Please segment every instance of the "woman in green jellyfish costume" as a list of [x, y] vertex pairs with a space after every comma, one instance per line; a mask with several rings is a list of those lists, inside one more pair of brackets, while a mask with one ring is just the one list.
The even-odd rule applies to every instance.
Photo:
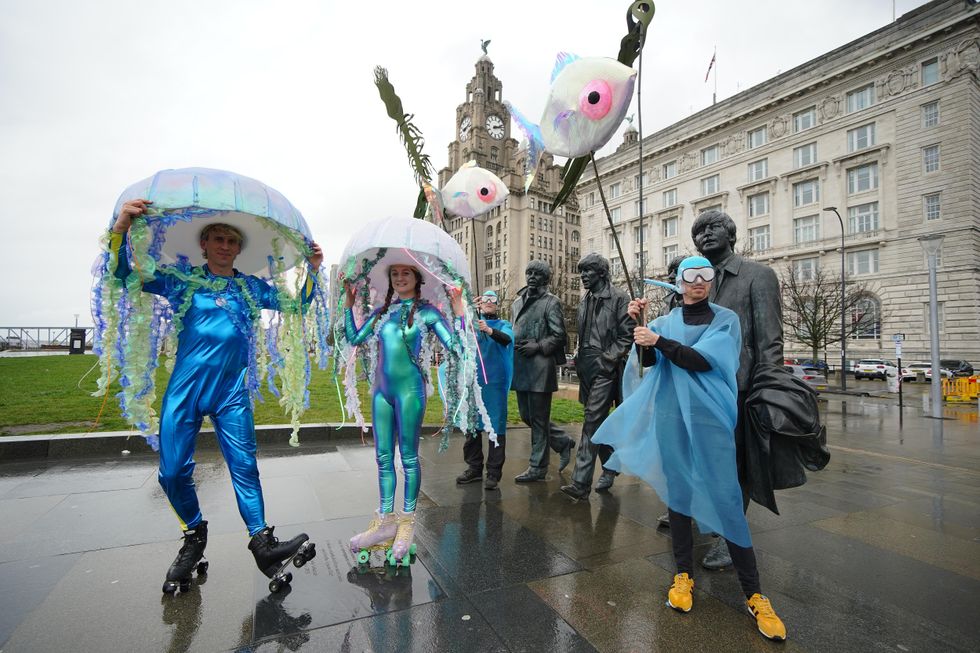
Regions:
[[[476, 340], [472, 328], [472, 311], [464, 300], [469, 288], [464, 276], [455, 272], [455, 265], [466, 260], [455, 241], [436, 226], [421, 220], [392, 218], [367, 225], [348, 245], [340, 278], [345, 289], [337, 309], [344, 314], [343, 328], [335, 324], [334, 333], [343, 344], [335, 348], [338, 367], [346, 367], [347, 407], [363, 426], [356, 393], [356, 360], [361, 357], [371, 385], [372, 418], [379, 483], [380, 504], [368, 529], [351, 538], [351, 550], [365, 563], [371, 550], [384, 550], [390, 564], [406, 564], [414, 551], [415, 508], [422, 478], [418, 451], [427, 399], [434, 389], [430, 374], [433, 357], [431, 333], [444, 348], [453, 380], [447, 411], [456, 425], [467, 426], [481, 413], [488, 422], [476, 382]], [[394, 511], [396, 443], [404, 472], [404, 505], [401, 514]], [[446, 319], [447, 307], [453, 312], [452, 324]], [[372, 298], [381, 306], [371, 308]]]

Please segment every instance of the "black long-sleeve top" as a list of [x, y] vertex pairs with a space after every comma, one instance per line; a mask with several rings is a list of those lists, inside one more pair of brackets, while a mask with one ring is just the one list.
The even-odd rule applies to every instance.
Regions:
[[501, 331], [493, 328], [489, 335], [494, 341], [503, 346], [507, 346], [511, 341], [511, 337], [507, 334]]
[[[644, 368], [656, 364], [658, 351], [671, 362], [680, 367], [694, 372], [703, 372], [711, 369], [710, 363], [699, 353], [691, 347], [682, 344], [675, 340], [660, 336], [656, 343], [653, 347], [645, 347], [641, 349]], [[709, 324], [715, 316], [710, 306], [707, 298], [694, 304], [685, 304], [681, 307], [684, 323], [688, 325], [700, 325]]]

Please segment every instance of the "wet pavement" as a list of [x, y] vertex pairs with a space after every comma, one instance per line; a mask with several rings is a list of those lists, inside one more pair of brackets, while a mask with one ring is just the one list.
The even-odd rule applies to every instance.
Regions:
[[[159, 593], [164, 575], [180, 544], [177, 523], [156, 481], [155, 459], [145, 456], [57, 459], [0, 464], [0, 651], [675, 651], [968, 651], [980, 648], [980, 427], [973, 407], [950, 407], [946, 421], [922, 418], [921, 409], [897, 407], [874, 399], [832, 398], [822, 404], [834, 458], [803, 487], [777, 492], [781, 516], [753, 505], [749, 513], [764, 591], [788, 626], [789, 641], [778, 645], [762, 639], [747, 613], [733, 572], [697, 572], [694, 611], [680, 615], [663, 604], [674, 571], [668, 532], [656, 527], [663, 506], [651, 489], [632, 477], [620, 477], [611, 491], [577, 504], [561, 494], [555, 458], [547, 482], [519, 486], [511, 480], [527, 466], [528, 430], [510, 429], [504, 479], [496, 493], [476, 484], [457, 486], [453, 478], [463, 470], [460, 436], [453, 437], [449, 453], [437, 454], [438, 437], [423, 440], [423, 481], [417, 523], [418, 560], [410, 568], [388, 569], [376, 553], [370, 568], [359, 569], [345, 543], [367, 525], [378, 498], [373, 450], [356, 440], [291, 449], [266, 447], [259, 458], [268, 517], [281, 537], [305, 530], [317, 544], [317, 557], [294, 574], [290, 591], [272, 595], [251, 558], [224, 464], [215, 450], [200, 451], [196, 475], [203, 510], [209, 522], [208, 575], [196, 578], [189, 592], [172, 597]], [[710, 547], [710, 538], [698, 537], [696, 556]]]

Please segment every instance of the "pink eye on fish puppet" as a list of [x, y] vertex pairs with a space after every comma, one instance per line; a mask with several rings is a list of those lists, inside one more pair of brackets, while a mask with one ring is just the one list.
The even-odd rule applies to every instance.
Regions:
[[472, 218], [485, 213], [502, 204], [509, 194], [507, 187], [497, 176], [485, 169], [478, 167], [474, 161], [468, 161], [450, 179], [443, 188], [438, 191], [444, 207], [453, 214], [460, 217]]
[[573, 158], [587, 155], [603, 147], [613, 135], [621, 123], [631, 102], [636, 76], [635, 70], [613, 59], [598, 57], [581, 58], [567, 53], [560, 53], [553, 70], [550, 90], [540, 124], [533, 124], [509, 103], [505, 103], [515, 121], [527, 137], [529, 142], [525, 168], [525, 189], [530, 188], [541, 154], [545, 151], [555, 155]]

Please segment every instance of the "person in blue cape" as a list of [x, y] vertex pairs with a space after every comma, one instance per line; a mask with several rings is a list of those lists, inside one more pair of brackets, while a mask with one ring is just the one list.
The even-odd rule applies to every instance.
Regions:
[[[485, 461], [486, 473], [485, 489], [491, 490], [498, 489], [505, 457], [505, 437], [508, 407], [508, 397], [513, 374], [514, 347], [512, 326], [509, 321], [498, 318], [499, 298], [493, 290], [486, 290], [481, 297], [479, 307], [482, 317], [477, 324], [481, 364], [477, 370], [477, 379], [481, 389], [482, 398], [497, 436], [497, 444], [489, 443], [489, 450]], [[468, 433], [463, 447], [464, 459], [469, 467], [455, 479], [458, 485], [482, 480], [484, 464], [483, 446], [484, 428], [474, 433]]]
[[[741, 343], [740, 322], [735, 312], [708, 302], [708, 293], [716, 272], [708, 259], [698, 256], [685, 258], [678, 267], [677, 280], [684, 303], [646, 326], [636, 326], [633, 341], [642, 348], [642, 361], [633, 348], [624, 378], [624, 403], [601, 425], [592, 442], [610, 445], [615, 449], [606, 466], [618, 471], [632, 473], [652, 486], [667, 506], [677, 571], [666, 604], [685, 613], [693, 606], [693, 517], [702, 532], [714, 531], [725, 538], [750, 612], [755, 616], [760, 633], [773, 640], [785, 639], [787, 630], [762, 592], [751, 537], [742, 507], [742, 496], [737, 473], [734, 433], [737, 416], [737, 374]], [[645, 298], [631, 301], [628, 312], [637, 321], [648, 303]], [[650, 369], [640, 379], [638, 364]]]

